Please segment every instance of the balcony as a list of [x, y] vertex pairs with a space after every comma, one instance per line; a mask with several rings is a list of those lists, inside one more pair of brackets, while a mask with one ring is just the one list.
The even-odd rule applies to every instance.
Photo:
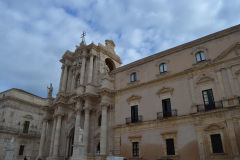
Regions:
[[17, 134], [20, 136], [35, 137], [39, 137], [41, 136], [39, 131], [28, 130], [28, 131], [25, 130], [24, 132], [23, 129], [11, 127], [0, 125], [0, 131], [6, 132], [10, 133]]
[[126, 124], [134, 123], [141, 122], [142, 122], [143, 118], [143, 116], [141, 115], [136, 118], [135, 119], [131, 117], [126, 118]]
[[165, 118], [177, 116], [177, 111], [178, 110], [175, 109], [171, 110], [171, 112], [157, 112], [157, 119], [164, 119]]
[[197, 109], [197, 112], [203, 112], [212, 110], [221, 109], [223, 108], [223, 104], [222, 101], [215, 101], [214, 103], [210, 104], [200, 104], [196, 105]]

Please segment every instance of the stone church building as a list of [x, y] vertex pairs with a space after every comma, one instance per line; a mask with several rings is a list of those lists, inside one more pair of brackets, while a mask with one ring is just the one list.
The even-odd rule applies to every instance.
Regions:
[[43, 160], [97, 160], [104, 159], [110, 155], [125, 157], [129, 160], [154, 160], [161, 159], [186, 160], [240, 160], [240, 25], [238, 25], [221, 31], [164, 51], [122, 66], [120, 58], [114, 51], [115, 45], [112, 40], [106, 40], [104, 45], [100, 43], [96, 46], [94, 43], [86, 44], [83, 40], [74, 52], [66, 51], [61, 60], [62, 66], [62, 71], [57, 98], [52, 98], [49, 94], [46, 105], [41, 106], [42, 115], [41, 137], [39, 141], [39, 151], [38, 156]]

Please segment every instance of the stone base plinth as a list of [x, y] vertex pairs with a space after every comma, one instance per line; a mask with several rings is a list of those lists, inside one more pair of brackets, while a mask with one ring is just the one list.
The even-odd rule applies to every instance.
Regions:
[[106, 160], [106, 157], [108, 156], [102, 155], [103, 156], [100, 155], [96, 157], [96, 160]]
[[64, 160], [64, 157], [59, 157], [53, 156], [51, 157], [47, 157], [46, 160]]

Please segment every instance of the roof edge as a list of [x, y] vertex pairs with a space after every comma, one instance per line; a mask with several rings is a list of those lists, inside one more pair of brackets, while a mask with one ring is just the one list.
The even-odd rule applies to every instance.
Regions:
[[12, 88], [7, 90], [6, 90], [2, 92], [0, 92], [0, 94], [14, 90], [17, 91], [28, 94], [29, 95], [45, 100], [48, 98], [44, 98], [34, 94], [21, 89], [16, 88]]
[[159, 52], [144, 58], [138, 60], [125, 65], [115, 69], [115, 70], [112, 71], [112, 74], [118, 73], [134, 67], [148, 62], [153, 60], [157, 58], [163, 57], [170, 54], [181, 51], [182, 50], [204, 43], [211, 40], [220, 38], [224, 36], [235, 32], [240, 31], [240, 24], [233, 26], [223, 30], [210, 34], [192, 41], [185, 43], [169, 49]]

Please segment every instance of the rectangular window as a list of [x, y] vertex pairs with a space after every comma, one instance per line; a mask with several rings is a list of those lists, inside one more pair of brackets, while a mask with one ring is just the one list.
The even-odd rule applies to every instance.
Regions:
[[204, 103], [205, 109], [206, 110], [207, 110], [215, 109], [215, 103], [212, 89], [207, 89], [209, 90], [203, 90], [202, 93]]
[[24, 124], [23, 133], [28, 133], [30, 122], [29, 121], [25, 121]]
[[131, 121], [132, 123], [137, 122], [138, 122], [138, 105], [134, 105], [136, 106], [131, 106]]
[[132, 153], [133, 157], [139, 157], [139, 142], [133, 142], [132, 145], [133, 149], [132, 147]]
[[19, 155], [23, 155], [24, 151], [24, 145], [20, 145], [19, 151]]
[[219, 134], [213, 134], [210, 136], [211, 138], [212, 149], [213, 153], [224, 153], [223, 150], [222, 142], [221, 137], [221, 135]]
[[163, 113], [163, 117], [171, 117], [172, 116], [171, 105], [170, 98], [166, 99], [163, 99], [162, 102]]
[[174, 141], [174, 139], [170, 138], [172, 139], [166, 139], [166, 143], [167, 155], [175, 155]]
[[136, 81], [137, 77], [136, 76], [136, 72], [135, 72], [131, 74], [130, 77], [130, 81], [132, 82]]

